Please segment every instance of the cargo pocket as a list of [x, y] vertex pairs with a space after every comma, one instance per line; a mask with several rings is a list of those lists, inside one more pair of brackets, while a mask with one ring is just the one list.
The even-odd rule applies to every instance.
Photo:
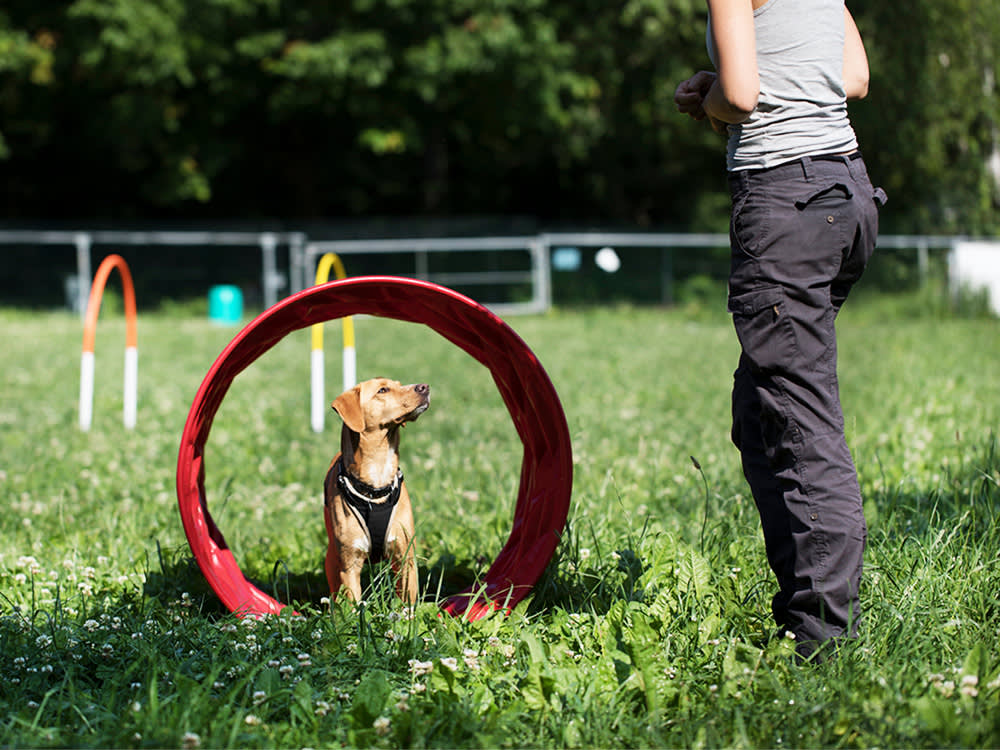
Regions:
[[738, 253], [753, 258], [759, 258], [766, 244], [771, 214], [769, 206], [761, 194], [747, 191], [738, 198], [733, 207], [730, 224], [730, 240], [734, 255]]
[[847, 185], [839, 182], [827, 184], [819, 189], [814, 190], [804, 197], [796, 200], [795, 205], [799, 210], [803, 210], [811, 204], [827, 196], [834, 196], [840, 200], [853, 198], [853, 193]]
[[787, 300], [781, 287], [765, 287], [757, 290], [731, 295], [728, 302], [728, 310], [732, 314], [735, 328], [743, 352], [754, 367], [762, 371], [773, 371], [786, 369], [795, 356], [796, 344], [793, 325], [787, 309]]

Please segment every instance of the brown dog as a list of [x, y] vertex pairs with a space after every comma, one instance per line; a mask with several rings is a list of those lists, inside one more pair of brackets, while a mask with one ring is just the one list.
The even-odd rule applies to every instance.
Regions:
[[417, 571], [413, 547], [414, 525], [411, 503], [399, 466], [399, 428], [414, 420], [429, 407], [431, 389], [425, 384], [402, 385], [397, 381], [379, 378], [361, 383], [334, 400], [332, 406], [344, 422], [341, 437], [341, 452], [334, 457], [324, 482], [325, 522], [329, 540], [325, 563], [325, 569], [332, 598], [343, 588], [356, 603], [361, 600], [361, 571], [366, 558], [375, 562], [388, 557], [397, 578], [396, 593], [410, 606], [417, 601]]

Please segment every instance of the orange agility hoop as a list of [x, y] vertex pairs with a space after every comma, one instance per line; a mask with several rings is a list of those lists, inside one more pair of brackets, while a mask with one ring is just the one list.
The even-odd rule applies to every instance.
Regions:
[[[325, 383], [323, 341], [323, 323], [316, 323], [311, 326], [311, 425], [314, 432], [319, 433], [323, 431], [326, 411], [328, 407], [324, 397], [324, 387]], [[343, 338], [342, 361], [343, 391], [351, 389], [356, 383], [356, 353], [353, 320], [351, 316], [344, 316], [342, 323], [342, 334]], [[340, 257], [334, 253], [326, 253], [321, 258], [316, 269], [315, 284], [319, 285], [328, 281], [331, 267], [335, 270], [337, 280], [346, 278], [346, 272]]]
[[121, 256], [113, 254], [104, 258], [97, 271], [92, 284], [85, 316], [81, 361], [79, 423], [81, 430], [88, 431], [92, 424], [94, 385], [94, 357], [96, 329], [104, 289], [112, 270], [117, 269], [122, 283], [126, 322], [125, 366], [124, 371], [124, 426], [129, 429], [134, 428], [136, 423], [137, 379], [137, 337], [135, 293], [132, 278], [127, 264]]
[[446, 612], [476, 620], [499, 608], [511, 609], [531, 591], [554, 553], [567, 520], [572, 484], [572, 449], [566, 419], [554, 387], [536, 356], [509, 326], [483, 306], [451, 290], [427, 282], [393, 277], [360, 277], [322, 284], [292, 295], [262, 313], [231, 341], [209, 370], [194, 399], [182, 434], [177, 471], [178, 503], [186, 535], [201, 570], [223, 604], [240, 616], [276, 614], [285, 606], [247, 581], [209, 512], [205, 486], [204, 450], [213, 419], [235, 377], [292, 331], [351, 314], [365, 314], [425, 324], [488, 367], [524, 447], [512, 529], [507, 542], [483, 579], [482, 585], [449, 598], [442, 605]]

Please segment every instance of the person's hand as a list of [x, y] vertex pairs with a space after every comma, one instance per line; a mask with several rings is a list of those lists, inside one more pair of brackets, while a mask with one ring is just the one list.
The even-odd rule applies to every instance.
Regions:
[[713, 72], [703, 70], [698, 72], [693, 76], [683, 81], [677, 86], [674, 97], [675, 104], [679, 112], [687, 114], [696, 120], [705, 120], [704, 99], [718, 76]]
[[728, 123], [708, 115], [709, 122], [714, 132], [721, 135], [728, 135]]

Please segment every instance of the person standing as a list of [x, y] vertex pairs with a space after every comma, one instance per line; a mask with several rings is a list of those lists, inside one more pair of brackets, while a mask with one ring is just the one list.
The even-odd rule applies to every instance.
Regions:
[[868, 95], [869, 64], [860, 34], [843, 0], [708, 0], [707, 48], [715, 71], [700, 71], [677, 86], [674, 99], [678, 110], [728, 135], [726, 161], [732, 204], [730, 225], [731, 257], [728, 304], [741, 349], [732, 392], [732, 439], [741, 455], [743, 469], [760, 515], [767, 556], [778, 585], [771, 610], [781, 632], [794, 636], [800, 657], [822, 659], [843, 638], [856, 638], [862, 613], [859, 594], [867, 532], [855, 466], [846, 443], [838, 383], [835, 320], [852, 286], [861, 276], [873, 252], [878, 229], [878, 212], [886, 193], [872, 186], [847, 112], [847, 101]]

